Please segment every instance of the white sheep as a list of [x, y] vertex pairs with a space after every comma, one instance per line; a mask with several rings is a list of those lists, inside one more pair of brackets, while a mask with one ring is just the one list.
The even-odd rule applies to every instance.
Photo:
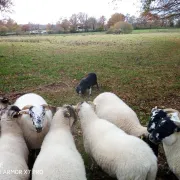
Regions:
[[20, 110], [18, 107], [14, 106], [8, 106], [6, 110], [5, 109], [3, 113], [1, 110], [1, 116], [2, 114], [1, 121], [1, 128], [0, 149], [0, 179], [3, 180], [28, 180], [29, 178], [29, 171], [27, 166], [28, 154], [28, 149], [24, 139], [22, 131], [15, 118], [19, 117], [17, 115]]
[[[83, 161], [81, 156], [77, 150], [74, 141], [73, 137], [71, 133], [71, 129], [77, 117], [72, 107], [70, 106], [63, 106], [57, 111], [53, 118], [50, 129], [43, 142], [40, 153], [37, 158], [34, 165], [32, 173], [32, 180], [48, 180], [53, 179], [53, 180], [57, 179], [66, 180], [86, 180], [85, 169]], [[38, 170], [42, 170], [42, 174], [37, 174]]]
[[48, 106], [46, 102], [42, 97], [38, 95], [33, 93], [29, 93], [22, 96], [18, 98], [14, 104], [15, 105], [19, 107], [22, 111], [19, 112], [23, 115], [21, 116], [19, 123], [20, 125], [24, 134], [25, 139], [30, 150], [31, 149], [38, 149], [40, 148], [44, 138], [48, 131], [50, 126], [50, 123], [52, 119], [52, 113]]
[[98, 118], [93, 109], [92, 105], [89, 104], [85, 102], [76, 106], [76, 110], [77, 108], [78, 115], [80, 119], [83, 136], [84, 146], [86, 151], [96, 162], [101, 168], [111, 176], [115, 177], [119, 180], [155, 180], [156, 175], [157, 171], [157, 159], [150, 148], [149, 148], [147, 144], [138, 138], [127, 134], [119, 128], [106, 120]]
[[148, 135], [147, 128], [142, 126], [140, 123], [138, 118], [135, 112], [125, 103], [117, 96], [113, 93], [109, 92], [104, 92], [106, 93], [102, 93], [95, 98], [93, 102], [96, 106], [96, 113], [98, 116], [99, 117], [107, 120], [114, 124], [120, 128], [127, 133], [131, 135], [133, 135], [139, 137], [143, 135], [146, 136]]

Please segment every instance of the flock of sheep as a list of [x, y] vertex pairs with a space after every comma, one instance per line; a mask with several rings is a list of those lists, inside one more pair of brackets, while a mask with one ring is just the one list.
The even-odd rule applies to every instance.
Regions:
[[[115, 94], [109, 92], [105, 92], [98, 95], [93, 102], [83, 102], [76, 105], [65, 105], [61, 107], [55, 107], [48, 105], [46, 101], [39, 95], [32, 93], [26, 94], [18, 98], [14, 104], [9, 105], [8, 99], [0, 98], [0, 115], [1, 123], [0, 152], [0, 180], [28, 180], [30, 177], [30, 169], [28, 157], [29, 152], [37, 153], [40, 148], [39, 154], [33, 163], [31, 180], [86, 180], [86, 173], [84, 163], [82, 158], [76, 147], [72, 133], [75, 124], [79, 119], [83, 135], [83, 140], [85, 151], [105, 172], [119, 180], [155, 180], [158, 168], [157, 163], [157, 149], [158, 143], [162, 142], [170, 169], [174, 172], [176, 176], [180, 179], [180, 137], [179, 132], [180, 120], [180, 116], [178, 111], [171, 109], [165, 109], [163, 110], [155, 108], [152, 110], [148, 128], [141, 125], [135, 112]], [[146, 139], [146, 143], [141, 139], [142, 135]]]

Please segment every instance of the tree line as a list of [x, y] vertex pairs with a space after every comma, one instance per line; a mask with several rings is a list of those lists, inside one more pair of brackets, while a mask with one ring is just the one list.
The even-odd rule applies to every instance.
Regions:
[[172, 18], [163, 19], [159, 16], [153, 14], [149, 12], [143, 12], [139, 17], [131, 16], [128, 14], [124, 15], [120, 13], [114, 13], [108, 20], [103, 14], [101, 17], [97, 18], [89, 16], [85, 13], [81, 12], [76, 14], [72, 14], [69, 18], [61, 18], [54, 24], [49, 23], [46, 25], [37, 24], [31, 23], [21, 25], [17, 24], [14, 20], [10, 19], [8, 19], [0, 20], [0, 34], [3, 35], [10, 34], [15, 33], [13, 34], [34, 33], [38, 33], [43, 31], [41, 30], [45, 30], [42, 32], [51, 33], [72, 33], [79, 32], [106, 31], [110, 31], [114, 28], [113, 32], [118, 32], [118, 33], [122, 32], [122, 30], [125, 34], [127, 32], [131, 32], [132, 31], [123, 31], [123, 30], [123, 28], [130, 29], [162, 28], [173, 27], [180, 27], [180, 20]]

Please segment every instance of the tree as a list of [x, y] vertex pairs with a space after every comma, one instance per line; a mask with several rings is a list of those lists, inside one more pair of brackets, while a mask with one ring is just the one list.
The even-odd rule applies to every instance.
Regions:
[[61, 23], [62, 24], [60, 24], [63, 29], [64, 33], [65, 32], [69, 31], [70, 27], [70, 23], [67, 19], [63, 19]]
[[143, 6], [143, 10], [146, 12], [151, 12], [153, 14], [157, 14], [162, 18], [169, 18], [171, 17], [180, 18], [180, 0], [141, 0]]
[[21, 27], [22, 31], [26, 32], [30, 30], [30, 28], [28, 24], [26, 24]]
[[17, 24], [13, 19], [9, 18], [6, 23], [6, 27], [7, 27], [9, 32], [17, 31], [16, 30], [17, 27], [18, 29], [18, 25]]
[[98, 20], [98, 29], [103, 31], [105, 28], [105, 23], [106, 19], [105, 16], [101, 16]]
[[72, 15], [69, 20], [71, 26], [71, 30], [72, 32], [76, 32], [78, 23], [78, 15], [76, 14], [72, 14]]
[[79, 12], [77, 16], [78, 18], [78, 22], [79, 22], [81, 27], [86, 30], [84, 31], [87, 31], [88, 27], [88, 15], [85, 13], [80, 12], [80, 14]]
[[119, 13], [116, 13], [112, 15], [110, 19], [109, 19], [107, 24], [109, 28], [110, 27], [114, 25], [114, 24], [120, 21], [125, 21], [125, 16], [123, 14]]
[[53, 25], [49, 23], [46, 25], [46, 29], [48, 33], [51, 33], [53, 30]]
[[120, 21], [116, 23], [112, 26], [111, 27], [107, 32], [107, 33], [112, 34], [110, 33], [121, 34], [121, 33], [126, 34], [131, 33], [133, 29], [133, 26], [130, 24], [126, 22]]
[[3, 25], [2, 27], [0, 24], [0, 35], [6, 35], [7, 31], [8, 33], [8, 28], [7, 27]]
[[12, 0], [0, 0], [0, 10], [1, 12], [6, 11], [8, 11], [12, 5], [13, 5]]
[[96, 30], [97, 25], [97, 21], [96, 18], [92, 17], [91, 16], [88, 20], [88, 26], [91, 30], [95, 31], [93, 30]]

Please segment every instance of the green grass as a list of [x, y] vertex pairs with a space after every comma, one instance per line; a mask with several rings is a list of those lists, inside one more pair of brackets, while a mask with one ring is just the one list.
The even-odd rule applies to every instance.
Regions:
[[147, 29], [133, 30], [133, 33], [150, 33], [165, 32], [169, 33], [176, 32], [180, 32], [180, 28], [169, 28], [171, 29], [164, 28], [166, 29], [161, 28], [159, 29]]
[[[148, 34], [145, 30], [141, 31], [137, 30], [133, 34], [125, 35], [109, 35], [102, 33], [79, 34], [71, 35], [29, 36], [24, 36], [4, 37], [0, 38], [0, 94], [6, 95], [14, 101], [21, 93], [30, 92], [34, 92], [41, 95], [51, 104], [60, 106], [66, 103], [75, 104], [83, 99], [87, 100], [88, 97], [80, 98], [75, 91], [75, 87], [81, 79], [89, 72], [96, 72], [98, 76], [98, 80], [100, 85], [100, 92], [95, 87], [92, 92], [94, 94], [88, 99], [92, 100], [100, 93], [106, 91], [111, 91], [115, 93], [119, 96], [129, 105], [135, 110], [142, 123], [146, 125], [150, 111], [155, 106], [162, 106], [174, 108], [180, 110], [180, 73], [179, 69], [180, 65], [180, 33], [175, 31], [157, 32], [152, 31]], [[78, 147], [83, 155], [87, 167], [90, 167], [89, 158], [84, 152], [82, 145], [82, 141], [79, 140]], [[99, 172], [92, 177], [92, 173], [88, 171], [88, 175], [91, 180], [101, 175], [107, 180], [107, 176]]]

